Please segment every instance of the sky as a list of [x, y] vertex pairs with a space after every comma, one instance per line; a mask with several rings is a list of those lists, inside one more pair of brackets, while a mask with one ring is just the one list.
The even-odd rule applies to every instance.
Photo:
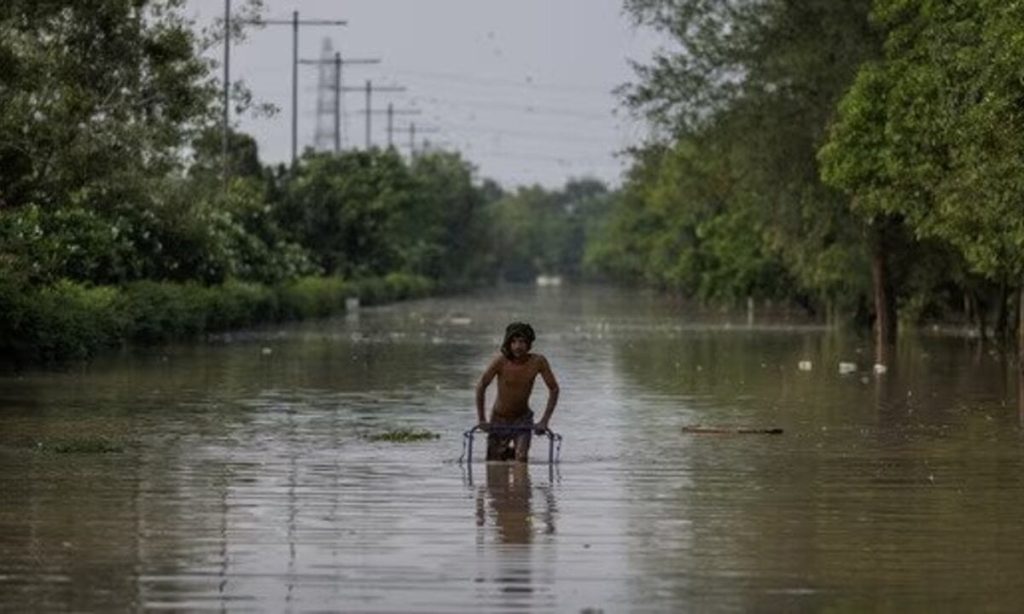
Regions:
[[[371, 135], [373, 145], [387, 145], [386, 106], [413, 113], [395, 115], [393, 141], [405, 154], [409, 150], [410, 124], [417, 124], [417, 148], [426, 140], [434, 146], [458, 150], [478, 168], [478, 178], [489, 177], [508, 187], [539, 184], [554, 190], [570, 178], [593, 177], [618, 186], [627, 161], [617, 153], [644, 139], [644, 124], [632, 119], [612, 90], [635, 77], [628, 60], [646, 62], [658, 45], [653, 32], [635, 28], [617, 0], [264, 0], [266, 19], [289, 19], [296, 9], [302, 19], [347, 20], [347, 26], [305, 26], [300, 30], [299, 58], [313, 61], [322, 57], [325, 40], [346, 59], [380, 59], [380, 64], [344, 65], [342, 83], [344, 87], [389, 86], [406, 88], [400, 92], [377, 92], [372, 96]], [[292, 27], [271, 25], [249, 32], [247, 40], [231, 48], [231, 80], [243, 80], [258, 102], [272, 104], [280, 110], [271, 117], [247, 115], [234, 118], [239, 129], [256, 137], [264, 163], [287, 162], [291, 154]], [[325, 114], [317, 114], [320, 74], [315, 65], [299, 65], [299, 151], [314, 145], [319, 121], [324, 135], [333, 135], [333, 93], [324, 91]], [[355, 91], [342, 94], [342, 148], [362, 148], [365, 144], [365, 93]], [[189, 0], [185, 10], [200, 28], [223, 16], [223, 0]], [[333, 69], [329, 69], [324, 86], [333, 85]], [[233, 0], [233, 6], [242, 8], [243, 0]], [[333, 136], [323, 146], [333, 148]]]

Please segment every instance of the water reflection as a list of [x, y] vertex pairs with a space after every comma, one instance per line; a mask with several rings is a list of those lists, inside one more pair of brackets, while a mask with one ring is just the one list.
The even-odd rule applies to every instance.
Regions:
[[[493, 586], [497, 590], [496, 602], [503, 607], [518, 608], [535, 608], [543, 605], [550, 606], [543, 591], [546, 580], [537, 570], [549, 567], [534, 560], [533, 545], [541, 539], [548, 539], [556, 533], [557, 506], [553, 487], [555, 470], [553, 465], [547, 465], [548, 483], [535, 484], [528, 463], [486, 462], [484, 468], [485, 483], [475, 488], [475, 518], [478, 529], [478, 552], [483, 568], [475, 580], [487, 586]], [[467, 465], [468, 483], [472, 489], [473, 465]]]
[[[486, 483], [477, 489], [476, 502], [476, 521], [478, 527], [487, 528], [489, 519], [499, 544], [527, 544], [532, 542], [537, 531], [550, 535], [555, 533], [556, 504], [552, 484], [555, 470], [553, 465], [548, 465], [549, 483], [536, 488], [542, 495], [544, 502], [537, 518], [533, 512], [533, 487], [528, 464], [522, 463], [487, 462], [486, 467]], [[472, 484], [472, 466], [467, 473]]]

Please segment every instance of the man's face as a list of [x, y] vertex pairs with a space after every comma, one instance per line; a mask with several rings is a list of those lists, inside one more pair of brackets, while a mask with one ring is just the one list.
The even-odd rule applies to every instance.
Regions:
[[514, 358], [521, 358], [527, 355], [530, 348], [529, 343], [523, 337], [515, 336], [510, 339], [509, 348], [511, 353]]

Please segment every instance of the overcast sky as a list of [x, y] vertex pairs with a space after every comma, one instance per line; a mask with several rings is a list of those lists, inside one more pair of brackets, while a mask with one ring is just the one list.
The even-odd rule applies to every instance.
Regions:
[[[646, 61], [655, 47], [654, 36], [648, 30], [636, 30], [622, 11], [620, 0], [265, 0], [264, 18], [289, 18], [295, 9], [303, 19], [344, 19], [347, 27], [303, 27], [300, 33], [300, 58], [321, 58], [326, 37], [343, 58], [380, 58], [381, 64], [343, 66], [343, 86], [362, 87], [369, 78], [375, 85], [405, 86], [406, 92], [374, 94], [372, 108], [382, 112], [390, 101], [396, 109], [419, 109], [419, 115], [396, 116], [394, 139], [404, 152], [408, 150], [410, 122], [417, 124], [421, 137], [446, 148], [459, 150], [478, 167], [480, 177], [492, 177], [508, 187], [535, 183], [558, 188], [570, 177], [592, 176], [618, 185], [624, 164], [615, 154], [643, 137], [643, 127], [630, 120], [611, 90], [634, 77], [628, 59]], [[277, 105], [281, 111], [271, 118], [237, 117], [241, 130], [256, 136], [265, 162], [284, 162], [290, 158], [292, 27], [269, 26], [250, 33], [247, 41], [232, 48], [232, 79], [244, 80], [258, 101]], [[319, 120], [327, 133], [333, 133], [333, 115], [317, 115], [319, 70], [313, 66], [299, 66], [299, 150], [313, 146]], [[365, 139], [364, 94], [355, 92], [344, 95], [342, 140], [345, 147], [363, 147]], [[203, 26], [224, 15], [222, 0], [189, 0], [187, 12]], [[387, 143], [386, 116], [372, 115], [372, 140], [378, 146]]]

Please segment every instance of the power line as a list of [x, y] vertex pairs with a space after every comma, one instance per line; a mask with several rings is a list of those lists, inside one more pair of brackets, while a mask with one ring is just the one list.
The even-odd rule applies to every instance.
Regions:
[[427, 134], [438, 133], [440, 132], [440, 128], [433, 126], [425, 126], [421, 125], [418, 127], [416, 123], [412, 122], [409, 126], [401, 127], [393, 129], [396, 132], [408, 132], [409, 136], [409, 141], [408, 145], [410, 152], [410, 157], [414, 157], [416, 154], [416, 147], [415, 140], [417, 134]]
[[485, 127], [460, 125], [461, 126], [446, 126], [446, 130], [454, 132], [471, 133], [486, 133], [501, 136], [507, 136], [540, 139], [545, 140], [556, 140], [561, 142], [570, 141], [584, 143], [610, 144], [608, 139], [592, 137], [572, 133], [556, 132], [538, 132], [500, 128], [489, 128]]
[[[488, 151], [464, 150], [468, 158], [505, 158], [510, 159], [547, 161], [556, 162], [566, 166], [574, 166], [578, 165], [590, 167], [597, 166], [604, 168], [619, 168], [623, 165], [606, 158], [587, 157], [579, 158], [572, 156], [561, 156], [539, 153]], [[600, 161], [604, 164], [594, 164]]]
[[432, 71], [422, 71], [397, 68], [390, 68], [391, 71], [404, 75], [431, 78], [469, 84], [476, 84], [490, 86], [527, 88], [537, 90], [560, 91], [582, 93], [602, 93], [609, 94], [614, 87], [606, 89], [598, 86], [564, 85], [545, 84], [534, 82], [531, 77], [526, 77], [526, 81], [521, 81], [455, 73]]
[[572, 117], [587, 120], [606, 121], [614, 117], [612, 112], [604, 113], [589, 113], [566, 107], [555, 107], [543, 105], [536, 105], [527, 103], [519, 104], [495, 100], [446, 98], [430, 96], [413, 97], [414, 102], [419, 100], [452, 106], [496, 108], [501, 109], [518, 110], [530, 115], [552, 115]]

